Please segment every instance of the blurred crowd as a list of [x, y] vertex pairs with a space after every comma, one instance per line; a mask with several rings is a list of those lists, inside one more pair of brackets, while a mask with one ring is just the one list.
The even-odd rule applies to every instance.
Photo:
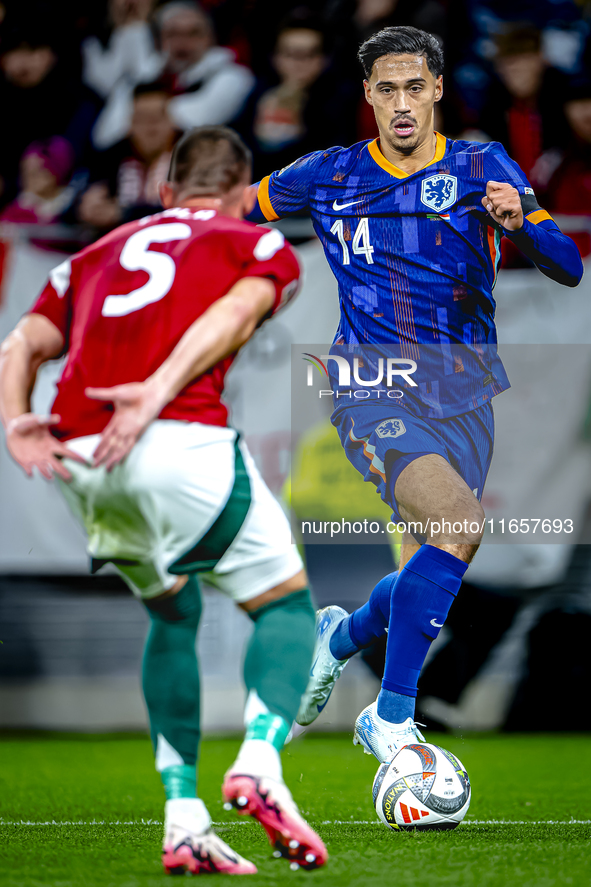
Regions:
[[[363, 98], [361, 68], [356, 59], [357, 45], [383, 26], [409, 24], [433, 32], [443, 40], [446, 54], [445, 97], [437, 108], [436, 128], [451, 137], [501, 141], [532, 181], [541, 204], [552, 213], [574, 217], [569, 227], [583, 255], [591, 253], [591, 0], [307, 0], [203, 0], [200, 4], [187, 0], [87, 0], [83, 5], [71, 0], [0, 0], [0, 109], [4, 130], [0, 146], [0, 222], [83, 225], [96, 236], [123, 222], [158, 210], [157, 184], [165, 178], [174, 141], [187, 129], [201, 124], [229, 124], [239, 131], [253, 151], [255, 180], [313, 150], [376, 136], [372, 111]], [[505, 266], [519, 265], [523, 259], [507, 252]]]

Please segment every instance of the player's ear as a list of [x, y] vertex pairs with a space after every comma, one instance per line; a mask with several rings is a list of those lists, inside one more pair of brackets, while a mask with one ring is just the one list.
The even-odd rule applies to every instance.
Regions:
[[373, 102], [371, 96], [371, 87], [369, 81], [365, 78], [363, 82], [365, 98], [368, 103], [373, 106]]
[[436, 81], [434, 101], [436, 102], [440, 101], [443, 95], [443, 78], [440, 74]]
[[166, 209], [172, 208], [175, 204], [176, 200], [176, 192], [173, 186], [168, 182], [161, 182], [158, 186], [158, 192], [162, 206]]

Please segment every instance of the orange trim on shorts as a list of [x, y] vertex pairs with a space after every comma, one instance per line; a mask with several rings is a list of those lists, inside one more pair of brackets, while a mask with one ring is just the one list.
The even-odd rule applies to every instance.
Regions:
[[378, 475], [386, 482], [386, 475], [378, 469], [373, 465], [373, 457], [371, 453], [369, 453], [366, 447], [366, 441], [362, 439], [358, 439], [353, 436], [353, 431], [352, 427], [349, 433], [350, 440], [354, 443], [362, 443], [363, 453], [370, 463], [369, 468], [370, 473], [374, 473]]
[[531, 223], [536, 224], [546, 220], [554, 221], [550, 214], [546, 211], [542, 209], [534, 211], [525, 216]]
[[266, 176], [260, 181], [258, 189], [257, 196], [260, 208], [267, 221], [274, 221], [279, 219], [279, 217], [275, 212], [270, 201], [269, 190], [270, 176]]

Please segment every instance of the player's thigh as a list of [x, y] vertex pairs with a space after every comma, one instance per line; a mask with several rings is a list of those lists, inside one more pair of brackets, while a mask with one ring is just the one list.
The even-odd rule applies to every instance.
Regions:
[[[446, 459], [437, 454], [428, 454], [415, 459], [406, 466], [397, 479], [394, 492], [398, 509], [403, 519], [408, 522], [420, 522], [426, 525], [430, 521], [439, 521], [456, 522], [460, 521], [477, 522], [482, 520], [483, 514], [480, 504], [467, 484]], [[422, 533], [428, 537], [428, 532]]]
[[404, 517], [399, 513], [392, 491], [401, 472], [411, 463], [422, 455], [436, 453], [447, 458], [447, 448], [438, 431], [432, 428], [425, 420], [394, 404], [381, 404], [369, 406], [355, 406], [338, 409], [333, 415], [332, 420], [336, 427], [348, 459], [364, 478], [375, 485], [380, 496], [393, 510], [392, 520], [397, 521]]
[[301, 573], [300, 586], [306, 581], [302, 561], [293, 540], [290, 526], [284, 511], [263, 480], [245, 444], [241, 442], [240, 447], [249, 479], [251, 500], [247, 516], [241, 528], [223, 556], [212, 570], [204, 574], [204, 579], [219, 590], [229, 595], [236, 603], [244, 604], [289, 581]]
[[396, 480], [395, 497], [403, 518], [419, 520], [429, 518], [439, 521], [468, 521], [474, 529], [484, 516], [479, 504], [492, 458], [494, 442], [494, 416], [491, 403], [487, 403], [462, 415], [446, 420], [429, 420], [429, 426], [441, 445], [440, 458], [433, 454], [421, 456], [405, 467]]
[[158, 421], [152, 424], [124, 462], [111, 472], [71, 463], [74, 479], [68, 490], [69, 498], [80, 499], [89, 541], [88, 550], [95, 563], [112, 561], [136, 596], [146, 598], [158, 596], [173, 587], [184, 570], [171, 574], [169, 567], [193, 547], [215, 521], [230, 496], [234, 481], [236, 432], [228, 428], [170, 421]]
[[111, 472], [92, 466], [92, 454], [100, 439], [98, 434], [68, 441], [68, 446], [88, 461], [83, 464], [66, 458], [64, 463], [72, 475], [71, 481], [67, 483], [55, 478], [71, 510], [83, 526], [88, 536], [87, 551], [96, 562], [122, 559], [130, 561], [143, 561], [153, 547], [154, 542], [150, 526], [128, 484], [129, 473], [126, 465], [119, 465]]

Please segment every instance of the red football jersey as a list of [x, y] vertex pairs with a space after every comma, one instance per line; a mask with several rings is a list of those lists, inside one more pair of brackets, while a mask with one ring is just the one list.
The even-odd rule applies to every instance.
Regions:
[[[62, 440], [102, 432], [113, 412], [113, 405], [87, 398], [84, 393], [86, 387], [109, 387], [123, 383], [145, 380], [163, 363], [192, 323], [239, 280], [249, 276], [269, 278], [275, 285], [276, 295], [273, 313], [297, 292], [300, 271], [297, 259], [279, 231], [219, 215], [214, 211], [176, 208], [121, 226], [54, 269], [43, 292], [31, 310], [47, 317], [63, 333], [68, 356], [52, 409], [62, 419], [53, 431]], [[231, 355], [186, 386], [161, 412], [160, 418], [226, 425], [227, 410], [221, 401], [225, 375], [232, 362]]]

